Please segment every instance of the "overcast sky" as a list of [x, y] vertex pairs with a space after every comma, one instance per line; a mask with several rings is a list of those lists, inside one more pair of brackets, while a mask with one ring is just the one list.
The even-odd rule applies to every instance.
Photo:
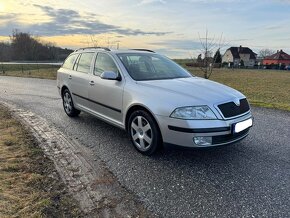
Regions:
[[0, 0], [0, 41], [8, 41], [13, 29], [17, 29], [37, 36], [45, 42], [52, 42], [61, 47], [74, 48], [94, 45], [116, 47], [118, 43], [121, 48], [145, 48], [152, 49], [174, 58], [187, 58], [197, 55], [200, 51], [199, 35], [203, 39], [207, 28], [209, 33], [209, 37], [219, 39], [222, 33], [227, 45], [224, 49], [230, 46], [237, 46], [242, 45], [252, 48], [257, 54], [261, 48], [269, 48], [274, 50], [283, 49], [290, 54], [290, 0], [158, 0], [73, 0], [69, 1], [45, 0]]

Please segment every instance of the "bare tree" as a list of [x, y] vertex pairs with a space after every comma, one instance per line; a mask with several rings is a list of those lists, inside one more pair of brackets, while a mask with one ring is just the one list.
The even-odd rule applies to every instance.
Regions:
[[204, 58], [201, 65], [199, 65], [200, 69], [202, 70], [204, 74], [204, 78], [209, 79], [213, 71], [214, 65], [216, 63], [218, 56], [216, 55], [213, 57], [212, 58], [212, 54], [217, 54], [215, 53], [220, 52], [220, 49], [226, 45], [225, 40], [222, 33], [219, 38], [214, 37], [216, 36], [210, 37], [209, 38], [208, 30], [206, 30], [205, 35], [206, 36], [202, 38], [199, 33], [199, 39], [202, 49], [201, 47], [201, 52], [204, 57]]
[[265, 58], [266, 57], [274, 54], [276, 52], [273, 50], [269, 49], [265, 48], [267, 49], [263, 49], [259, 51], [259, 57]]
[[100, 40], [95, 37], [95, 35], [90, 35], [91, 41], [93, 45], [93, 47], [98, 47], [99, 45]]
[[90, 43], [89, 40], [87, 43], [89, 48], [90, 44], [91, 45], [94, 47], [98, 47], [98, 46], [102, 47], [113, 48], [119, 49], [119, 45], [120, 41], [118, 40], [114, 40], [114, 37], [111, 36], [106, 38], [98, 36], [97, 37], [94, 35], [89, 35], [90, 39]]
[[11, 61], [11, 47], [9, 43], [5, 42], [0, 42], [0, 62], [9, 61]]
[[50, 43], [46, 43], [46, 44], [39, 39], [39, 37], [34, 36], [29, 33], [19, 32], [18, 30], [14, 30], [11, 37], [10, 38], [11, 42], [8, 46], [11, 54], [11, 58], [10, 59], [17, 61], [32, 61], [37, 62], [35, 61], [52, 60], [58, 59], [60, 58], [62, 60], [66, 58], [68, 54], [72, 52], [72, 50], [67, 49], [63, 49], [59, 47], [55, 47], [54, 44]]

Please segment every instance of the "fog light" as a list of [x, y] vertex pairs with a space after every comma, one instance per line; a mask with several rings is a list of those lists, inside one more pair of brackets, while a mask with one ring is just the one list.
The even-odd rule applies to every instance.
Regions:
[[212, 137], [204, 137], [200, 136], [202, 137], [194, 137], [193, 140], [194, 138], [194, 142], [196, 145], [203, 146], [208, 146], [212, 144]]

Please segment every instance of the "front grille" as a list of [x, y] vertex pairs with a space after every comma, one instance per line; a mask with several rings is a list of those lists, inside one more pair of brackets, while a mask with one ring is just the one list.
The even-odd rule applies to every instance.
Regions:
[[234, 102], [230, 102], [218, 105], [218, 107], [222, 113], [225, 118], [228, 118], [240, 115], [245, 113], [249, 111], [250, 109], [247, 99], [245, 98], [240, 100], [240, 104], [238, 107]]
[[212, 139], [212, 143], [213, 145], [227, 143], [233, 141], [242, 137], [243, 136], [247, 135], [249, 131], [249, 127], [248, 129], [244, 130], [239, 133], [235, 134], [222, 135], [218, 136], [213, 136]]

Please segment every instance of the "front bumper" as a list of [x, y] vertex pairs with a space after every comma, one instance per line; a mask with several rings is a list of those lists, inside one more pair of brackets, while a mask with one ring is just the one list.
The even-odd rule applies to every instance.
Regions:
[[[173, 144], [181, 146], [190, 147], [208, 147], [215, 146], [224, 145], [236, 142], [244, 138], [248, 135], [250, 127], [238, 133], [233, 134], [233, 125], [251, 118], [253, 117], [250, 112], [242, 116], [234, 119], [224, 120], [184, 120], [178, 119], [162, 116], [156, 116], [162, 135], [164, 143], [169, 144]], [[211, 140], [209, 144], [203, 145], [196, 143], [196, 138], [202, 138], [205, 137]]]

